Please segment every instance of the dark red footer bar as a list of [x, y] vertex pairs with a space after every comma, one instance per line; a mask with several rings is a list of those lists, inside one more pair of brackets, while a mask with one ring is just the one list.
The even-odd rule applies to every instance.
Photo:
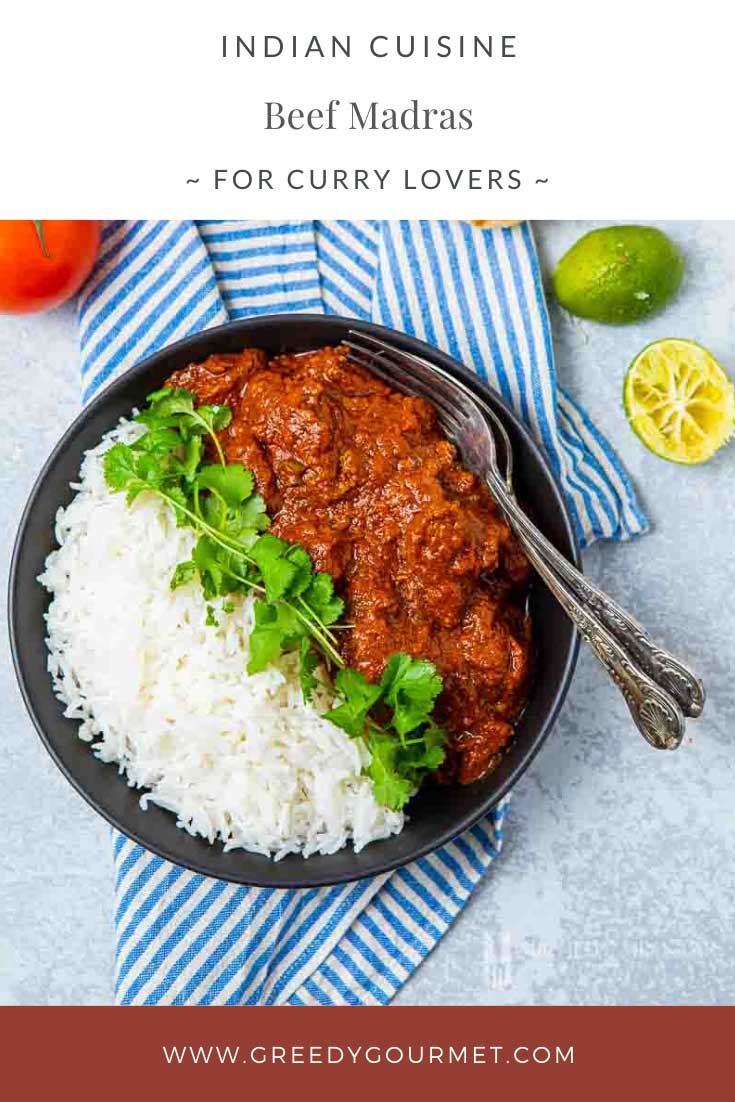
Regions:
[[732, 1007], [491, 1007], [295, 1008], [216, 1008], [0, 1007], [0, 1078], [5, 1098], [33, 1099], [58, 1095], [59, 1089], [72, 1088], [76, 1100], [112, 1101], [160, 1091], [178, 1100], [210, 1098], [213, 1090], [253, 1091], [324, 1090], [326, 1098], [382, 1100], [376, 1091], [443, 1099], [453, 1102], [452, 1091], [512, 1091], [517, 1099], [541, 1099], [545, 1090], [563, 1091], [565, 1099], [595, 1099], [625, 1090], [630, 1098], [696, 1099], [708, 1084], [725, 1086], [731, 1079], [735, 1012]]

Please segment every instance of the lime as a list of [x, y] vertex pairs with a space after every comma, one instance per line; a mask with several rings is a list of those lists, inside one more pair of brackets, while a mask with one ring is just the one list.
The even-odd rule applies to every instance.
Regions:
[[652, 226], [623, 225], [592, 230], [575, 243], [558, 263], [553, 278], [554, 291], [560, 304], [572, 314], [600, 322], [621, 324], [637, 321], [660, 309], [673, 297], [681, 282], [684, 270], [684, 259], [675, 244], [662, 232]]
[[735, 424], [735, 390], [731, 381], [720, 365], [706, 349], [691, 340], [671, 338], [650, 343], [633, 361], [625, 377], [623, 397], [626, 413], [632, 428], [648, 449], [661, 458], [684, 464], [698, 464], [707, 461], [732, 435]]

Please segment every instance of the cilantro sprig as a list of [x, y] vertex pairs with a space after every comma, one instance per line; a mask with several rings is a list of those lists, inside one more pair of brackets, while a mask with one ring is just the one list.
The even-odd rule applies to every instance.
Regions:
[[[153, 493], [170, 504], [178, 525], [192, 528], [198, 536], [190, 559], [178, 564], [171, 579], [172, 590], [198, 579], [207, 603], [206, 625], [217, 626], [219, 622], [211, 601], [224, 597], [220, 613], [233, 612], [232, 595], [255, 593], [254, 623], [249, 640], [248, 673], [259, 673], [285, 653], [297, 654], [303, 698], [309, 702], [320, 683], [317, 674], [321, 660], [329, 676], [336, 669], [332, 684], [340, 702], [324, 716], [353, 738], [365, 741], [372, 759], [367, 769], [377, 802], [396, 811], [403, 807], [427, 775], [435, 771], [444, 760], [447, 735], [431, 716], [443, 683], [432, 663], [396, 653], [390, 659], [379, 684], [370, 683], [358, 670], [346, 667], [338, 648], [336, 634], [344, 607], [329, 574], [315, 571], [308, 553], [300, 545], [285, 541], [267, 531], [270, 523], [262, 497], [256, 493], [253, 475], [239, 463], [227, 463], [217, 434], [228, 426], [232, 412], [224, 405], [195, 405], [194, 395], [184, 388], [164, 388], [149, 395], [147, 407], [136, 418], [147, 430], [131, 444], [117, 442], [104, 456], [104, 475], [111, 490], [125, 493], [129, 505], [143, 492]], [[205, 442], [209, 440], [216, 462], [209, 462]]]
[[[343, 701], [325, 716], [353, 737], [364, 737], [372, 755], [367, 771], [372, 780], [374, 794], [378, 803], [394, 809], [403, 807], [426, 777], [437, 769], [445, 759], [447, 733], [432, 719], [434, 705], [442, 687], [442, 681], [432, 663], [398, 653], [392, 655], [378, 684], [370, 683], [357, 669], [343, 668], [336, 675], [335, 688]], [[383, 724], [376, 722], [375, 714], [383, 717]]]

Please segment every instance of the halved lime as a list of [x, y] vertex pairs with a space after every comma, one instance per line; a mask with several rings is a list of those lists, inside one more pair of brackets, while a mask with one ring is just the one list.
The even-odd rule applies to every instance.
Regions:
[[706, 462], [732, 436], [735, 425], [735, 392], [732, 382], [719, 364], [704, 347], [688, 339], [668, 338], [649, 344], [632, 362], [625, 379], [623, 397], [626, 413], [634, 432], [653, 453], [666, 460], [690, 465]]

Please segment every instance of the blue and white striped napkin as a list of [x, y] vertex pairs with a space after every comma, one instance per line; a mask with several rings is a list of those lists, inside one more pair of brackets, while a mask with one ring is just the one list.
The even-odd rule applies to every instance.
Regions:
[[[79, 316], [84, 399], [146, 355], [197, 330], [253, 314], [303, 311], [345, 314], [375, 321], [416, 335], [446, 350], [496, 387], [528, 423], [545, 448], [566, 491], [582, 544], [599, 537], [626, 539], [647, 528], [628, 477], [607, 441], [556, 383], [549, 323], [530, 226], [488, 232], [460, 222], [114, 222], [106, 224], [98, 264], [80, 299]], [[504, 804], [458, 841], [402, 870], [354, 884], [304, 891], [245, 888], [193, 874], [156, 857], [120, 834], [114, 833], [116, 888], [116, 1000], [123, 1004], [380, 1004], [387, 1003], [448, 929], [501, 847]]]

